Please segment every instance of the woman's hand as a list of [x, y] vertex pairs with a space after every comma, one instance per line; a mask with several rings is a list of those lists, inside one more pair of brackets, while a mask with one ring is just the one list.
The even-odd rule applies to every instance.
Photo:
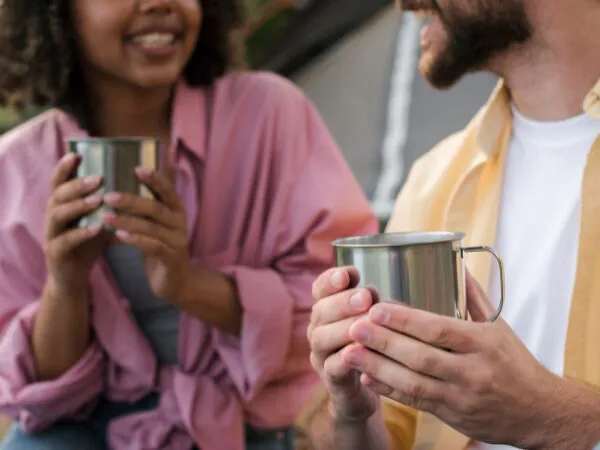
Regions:
[[97, 209], [102, 204], [102, 196], [92, 194], [101, 186], [102, 178], [98, 176], [71, 179], [71, 175], [82, 161], [77, 154], [67, 154], [59, 162], [54, 172], [52, 182], [52, 192], [46, 213], [45, 224], [45, 244], [44, 249], [51, 283], [61, 296], [72, 298], [80, 298], [86, 295], [90, 269], [98, 258], [107, 239], [102, 230], [101, 224], [88, 227], [72, 227], [74, 222]]
[[90, 316], [88, 300], [88, 287], [90, 271], [96, 260], [100, 257], [103, 247], [108, 241], [110, 234], [102, 232], [102, 226], [78, 227], [72, 225], [79, 219], [97, 209], [102, 204], [102, 196], [94, 194], [102, 184], [101, 177], [70, 178], [82, 159], [77, 154], [67, 154], [58, 164], [54, 172], [52, 182], [52, 191], [45, 218], [45, 237], [44, 250], [49, 274], [40, 301], [31, 337], [32, 352], [38, 381], [55, 380], [65, 373], [81, 359], [90, 343]]
[[178, 297], [190, 271], [186, 213], [183, 205], [171, 181], [163, 174], [138, 167], [136, 174], [142, 183], [158, 196], [160, 201], [125, 193], [109, 193], [104, 196], [104, 202], [113, 208], [116, 213], [106, 213], [103, 217], [104, 223], [115, 228], [117, 238], [122, 242], [137, 247], [144, 256], [150, 286], [156, 296], [170, 302]]

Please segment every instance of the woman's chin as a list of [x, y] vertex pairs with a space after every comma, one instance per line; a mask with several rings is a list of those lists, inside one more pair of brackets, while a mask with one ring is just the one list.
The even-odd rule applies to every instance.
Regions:
[[180, 78], [182, 73], [180, 68], [173, 69], [164, 67], [163, 69], [157, 68], [146, 68], [142, 71], [140, 71], [132, 76], [130, 81], [139, 88], [152, 90], [153, 89], [159, 89], [174, 86]]

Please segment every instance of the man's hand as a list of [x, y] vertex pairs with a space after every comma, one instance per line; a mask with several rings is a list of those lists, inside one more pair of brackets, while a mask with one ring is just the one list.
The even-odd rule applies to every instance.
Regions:
[[[542, 448], [549, 427], [556, 426], [548, 412], [555, 410], [566, 382], [550, 373], [530, 353], [508, 326], [502, 320], [492, 323], [463, 321], [426, 312], [391, 303], [380, 303], [371, 308], [368, 317], [354, 324], [349, 331], [356, 344], [345, 347], [341, 356], [345, 363], [363, 373], [363, 382], [378, 393], [417, 409], [432, 413], [455, 429], [478, 441], [507, 444], [522, 448]], [[467, 291], [471, 314], [477, 319], [485, 319], [481, 306], [487, 299], [478, 284], [469, 277]]]
[[350, 328], [360, 317], [364, 317], [374, 301], [369, 290], [354, 288], [359, 280], [357, 270], [348, 268], [339, 268], [324, 272], [313, 284], [313, 296], [316, 302], [313, 308], [308, 334], [311, 349], [310, 360], [330, 395], [332, 413], [334, 420], [344, 422], [366, 422], [377, 409], [377, 399], [375, 394], [359, 382], [360, 373], [352, 369], [341, 356], [340, 350], [352, 342], [349, 332]]

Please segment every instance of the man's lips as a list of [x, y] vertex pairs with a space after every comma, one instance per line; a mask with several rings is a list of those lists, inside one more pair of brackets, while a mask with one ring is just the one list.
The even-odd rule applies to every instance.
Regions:
[[426, 18], [430, 17], [435, 14], [440, 12], [439, 6], [436, 0], [405, 0], [400, 3], [401, 7], [403, 11], [408, 11], [416, 13], [419, 16]]

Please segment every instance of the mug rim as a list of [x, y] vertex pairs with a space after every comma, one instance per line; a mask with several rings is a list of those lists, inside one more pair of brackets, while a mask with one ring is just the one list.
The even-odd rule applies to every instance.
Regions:
[[421, 232], [403, 232], [383, 233], [372, 235], [355, 236], [338, 239], [333, 241], [332, 244], [335, 248], [379, 248], [402, 247], [414, 245], [422, 245], [435, 244], [456, 241], [461, 241], [465, 238], [466, 234], [462, 232], [440, 231], [425, 231]]
[[107, 142], [131, 142], [152, 141], [159, 142], [162, 140], [158, 137], [144, 136], [124, 136], [122, 137], [67, 137], [66, 140], [67, 143], [92, 142], [106, 143]]

